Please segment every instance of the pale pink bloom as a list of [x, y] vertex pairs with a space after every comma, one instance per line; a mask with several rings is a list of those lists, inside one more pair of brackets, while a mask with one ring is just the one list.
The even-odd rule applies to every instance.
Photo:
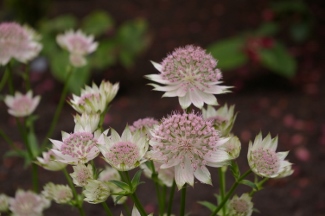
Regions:
[[84, 188], [83, 192], [82, 192], [85, 197], [84, 200], [85, 201], [92, 204], [97, 204], [106, 201], [110, 194], [110, 189], [107, 183], [97, 180], [89, 180], [87, 185]]
[[100, 115], [97, 113], [82, 113], [81, 115], [77, 114], [74, 117], [74, 119], [75, 125], [79, 127], [79, 126], [83, 128], [80, 130], [84, 130], [92, 132], [96, 131], [98, 129], [98, 125], [100, 120]]
[[206, 119], [211, 120], [216, 129], [220, 131], [223, 136], [228, 136], [230, 133], [234, 124], [237, 115], [234, 111], [234, 105], [230, 106], [229, 108], [227, 104], [225, 104], [225, 105], [216, 110], [213, 106], [207, 106], [207, 109], [202, 108], [202, 114], [205, 120]]
[[[99, 131], [95, 131], [95, 133], [88, 131], [80, 126], [76, 124], [74, 132], [70, 134], [62, 131], [62, 141], [49, 139], [53, 144], [52, 152], [57, 156], [57, 161], [68, 164], [73, 165], [80, 164], [78, 163], [84, 164], [92, 160], [99, 155], [99, 150], [96, 143], [98, 143], [97, 139], [100, 135]], [[103, 132], [107, 134], [107, 131]]]
[[87, 64], [87, 60], [86, 60], [85, 56], [93, 52], [97, 49], [98, 43], [94, 42], [94, 38], [92, 35], [88, 36], [86, 36], [80, 29], [75, 32], [71, 30], [70, 30], [63, 33], [65, 34], [58, 35], [56, 39], [58, 44], [63, 48], [67, 50], [70, 54], [70, 62], [73, 66], [77, 67], [81, 67]]
[[15, 96], [7, 95], [4, 100], [4, 101], [8, 107], [8, 111], [12, 116], [19, 117], [23, 117], [28, 116], [32, 113], [34, 112], [40, 101], [40, 96], [35, 96], [33, 99], [32, 91], [29, 91], [24, 95], [19, 92], [15, 92]]
[[18, 189], [15, 194], [15, 198], [10, 198], [9, 203], [9, 208], [12, 213], [16, 216], [42, 216], [43, 214], [43, 210], [49, 207], [50, 205], [50, 201], [42, 196], [35, 193], [31, 191], [25, 191]]
[[50, 150], [46, 152], [44, 152], [42, 153], [43, 157], [37, 157], [37, 161], [35, 163], [43, 167], [44, 169], [52, 171], [57, 171], [61, 170], [66, 167], [67, 164], [57, 161], [57, 157], [56, 156], [53, 152], [54, 151]]
[[228, 210], [227, 216], [251, 216], [253, 212], [253, 204], [249, 195], [250, 194], [244, 193], [246, 194], [243, 194], [239, 197], [236, 195], [230, 200], [227, 206], [227, 210]]
[[73, 178], [73, 182], [76, 186], [83, 187], [87, 185], [88, 181], [94, 179], [93, 169], [91, 165], [92, 164], [88, 164], [87, 166], [83, 164], [79, 164], [75, 166], [73, 166], [73, 168], [74, 172], [69, 175]]
[[5, 22], [0, 24], [0, 65], [5, 65], [13, 58], [20, 62], [26, 63], [26, 62], [31, 60], [37, 56], [42, 49], [42, 45], [38, 41], [39, 38], [33, 30], [25, 26], [22, 26], [17, 23], [13, 22]]
[[153, 118], [152, 118], [146, 117], [148, 118], [139, 119], [132, 124], [129, 128], [130, 128], [131, 132], [139, 131], [145, 136], [149, 138], [150, 138], [150, 135], [149, 130], [153, 128], [153, 127], [159, 123], [158, 121]]
[[72, 95], [73, 97], [69, 102], [70, 104], [77, 112], [82, 113], [100, 113], [104, 112], [108, 105], [113, 99], [116, 95], [119, 88], [119, 84], [117, 83], [113, 85], [108, 81], [102, 81], [99, 87], [94, 83], [93, 82], [92, 87], [88, 86], [85, 86], [85, 88], [81, 90], [81, 94], [80, 96]]
[[[155, 171], [158, 175], [157, 177], [161, 184], [171, 187], [173, 183], [175, 176], [173, 167], [169, 168], [163, 169], [160, 168], [162, 164], [156, 161], [154, 161]], [[146, 177], [151, 178], [153, 173], [151, 169], [145, 164], [141, 164], [141, 166], [140, 166], [143, 170]]]
[[212, 122], [204, 120], [202, 116], [193, 113], [187, 114], [178, 114], [176, 113], [163, 119], [160, 125], [156, 127], [152, 132], [152, 138], [149, 143], [152, 147], [152, 150], [148, 152], [148, 157], [161, 163], [160, 169], [164, 169], [174, 167], [175, 179], [177, 185], [179, 189], [187, 183], [193, 187], [195, 177], [200, 181], [207, 184], [211, 184], [211, 178], [210, 173], [206, 166], [217, 167], [221, 167], [227, 165], [231, 159], [228, 153], [224, 150], [223, 145], [229, 140], [226, 138], [221, 138], [218, 133], [213, 127]]
[[51, 182], [45, 185], [42, 192], [42, 195], [46, 198], [50, 200], [54, 200], [56, 203], [60, 204], [64, 204], [68, 203], [72, 200], [73, 196], [72, 190], [71, 189], [68, 185], [54, 184]]
[[127, 126], [123, 132], [121, 136], [113, 129], [111, 131], [111, 136], [107, 137], [108, 136], [101, 135], [98, 140], [98, 146], [106, 162], [110, 164], [113, 167], [120, 171], [127, 171], [133, 169], [137, 167], [142, 163], [146, 161], [144, 157], [148, 149], [148, 143], [146, 138], [138, 131], [132, 134], [130, 130]]
[[178, 48], [164, 59], [161, 64], [152, 62], [154, 66], [161, 74], [157, 74], [145, 75], [148, 79], [163, 85], [149, 84], [154, 87], [154, 90], [165, 92], [163, 97], [178, 97], [180, 105], [184, 109], [188, 108], [191, 104], [201, 109], [205, 103], [211, 105], [218, 105], [217, 100], [214, 94], [220, 94], [228, 92], [228, 86], [220, 86], [222, 75], [219, 69], [216, 70], [217, 62], [213, 57], [200, 47], [189, 45], [182, 48]]
[[292, 168], [292, 164], [286, 160], [283, 159], [288, 155], [288, 151], [286, 152], [280, 152], [276, 153], [276, 150], [278, 142], [278, 138], [276, 137], [272, 139], [269, 133], [263, 140], [261, 132], [255, 137], [254, 143], [250, 142], [249, 145], [247, 159], [248, 157], [248, 162], [250, 167], [254, 173], [262, 177], [273, 178], [280, 178], [288, 176], [292, 174], [293, 172]]

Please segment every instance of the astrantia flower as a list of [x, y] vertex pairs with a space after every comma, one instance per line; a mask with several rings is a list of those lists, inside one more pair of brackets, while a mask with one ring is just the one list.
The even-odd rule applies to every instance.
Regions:
[[52, 152], [54, 151], [50, 150], [46, 152], [44, 152], [42, 153], [43, 157], [37, 157], [37, 161], [35, 163], [41, 166], [45, 169], [52, 171], [57, 171], [61, 170], [66, 167], [67, 164], [57, 161], [57, 156]]
[[[90, 132], [78, 125], [76, 125], [75, 128], [74, 133], [69, 134], [65, 132], [62, 132], [62, 141], [54, 140], [50, 139], [54, 146], [52, 150], [56, 157], [57, 157], [57, 161], [73, 165], [80, 164], [78, 163], [84, 164], [98, 156], [99, 150], [97, 147], [97, 139], [100, 135], [98, 131], [94, 133]], [[107, 134], [107, 131], [103, 132]]]
[[80, 96], [72, 95], [73, 97], [74, 98], [69, 101], [70, 104], [77, 112], [82, 113], [103, 113], [108, 105], [116, 95], [119, 88], [119, 84], [117, 83], [113, 85], [108, 81], [102, 81], [99, 87], [94, 83], [93, 82], [92, 87], [88, 86], [87, 86], [83, 89], [81, 89], [81, 94]]
[[228, 212], [227, 216], [248, 216], [252, 215], [253, 209], [253, 203], [251, 202], [251, 198], [248, 194], [244, 193], [246, 194], [242, 194], [240, 198], [236, 195], [231, 199], [227, 206]]
[[43, 216], [42, 211], [50, 206], [50, 201], [42, 196], [35, 193], [31, 191], [24, 191], [20, 189], [16, 191], [15, 198], [10, 198], [9, 203], [9, 208], [13, 214], [13, 215], [18, 216]]
[[61, 204], [69, 203], [72, 199], [73, 198], [73, 194], [71, 188], [67, 185], [54, 184], [51, 182], [49, 183], [47, 183], [44, 187], [42, 193], [44, 197], [50, 200], [54, 200], [56, 203]]
[[78, 186], [82, 187], [86, 185], [87, 185], [88, 181], [93, 179], [94, 177], [93, 173], [93, 169], [91, 165], [92, 164], [88, 164], [87, 166], [83, 164], [79, 164], [75, 166], [73, 166], [73, 168], [74, 172], [69, 175], [73, 178], [73, 183]]
[[207, 106], [207, 109], [202, 108], [202, 114], [205, 120], [206, 119], [211, 120], [216, 129], [220, 131], [223, 136], [228, 136], [232, 128], [236, 118], [237, 114], [234, 113], [234, 105], [230, 106], [229, 108], [227, 104], [225, 104], [225, 105], [216, 110], [215, 108], [211, 106]]
[[9, 207], [9, 198], [8, 196], [4, 194], [0, 194], [0, 213], [3, 212], [4, 212], [8, 211]]
[[204, 120], [202, 116], [197, 115], [193, 113], [187, 114], [179, 114], [175, 113], [167, 118], [163, 119], [161, 124], [154, 129], [152, 133], [153, 138], [149, 141], [153, 149], [147, 154], [154, 160], [156, 160], [162, 164], [160, 168], [162, 169], [174, 167], [175, 179], [177, 185], [179, 189], [186, 183], [193, 186], [194, 182], [194, 176], [200, 181], [204, 183], [211, 184], [211, 180], [210, 173], [206, 167], [206, 166], [217, 167], [221, 167], [228, 164], [230, 157], [228, 153], [222, 148], [223, 144], [229, 139], [220, 138], [218, 132], [213, 127], [210, 121]]
[[140, 132], [131, 133], [130, 129], [126, 126], [120, 138], [119, 134], [115, 130], [111, 129], [111, 136], [107, 137], [103, 135], [98, 140], [99, 145], [98, 146], [107, 163], [108, 163], [113, 167], [120, 171], [125, 171], [133, 169], [137, 167], [142, 163], [145, 162], [144, 156], [148, 149], [148, 144], [146, 139], [143, 135], [142, 137]]
[[0, 65], [5, 65], [13, 58], [20, 62], [26, 63], [26, 62], [31, 60], [37, 56], [42, 49], [42, 45], [38, 41], [39, 38], [33, 30], [27, 27], [19, 25], [18, 23], [12, 22], [5, 22], [0, 24]]
[[220, 86], [222, 76], [220, 70], [216, 68], [217, 62], [211, 55], [206, 53], [202, 48], [190, 45], [188, 45], [183, 48], [178, 48], [164, 59], [161, 64], [153, 62], [154, 67], [161, 73], [157, 75], [157, 74], [146, 75], [147, 78], [158, 83], [166, 86], [162, 86], [155, 84], [151, 84], [154, 88], [154, 90], [165, 92], [163, 97], [178, 97], [181, 106], [184, 110], [192, 104], [201, 109], [205, 103], [211, 105], [217, 105], [217, 101], [214, 95], [228, 92], [228, 87], [224, 86]]
[[[158, 175], [157, 177], [161, 184], [171, 187], [173, 183], [175, 175], [174, 172], [174, 167], [163, 169], [160, 168], [162, 164], [156, 161], [154, 161], [155, 171]], [[146, 164], [142, 164], [140, 167], [144, 170], [145, 177], [152, 178], [152, 171]]]
[[[106, 166], [104, 170], [101, 172], [100, 173], [98, 177], [98, 180], [105, 182], [106, 182], [109, 187], [112, 194], [114, 193], [118, 193], [122, 191], [122, 189], [110, 181], [112, 180], [116, 180], [120, 181], [121, 179], [119, 172], [114, 168], [107, 166]], [[117, 197], [120, 195], [112, 195], [112, 197], [114, 201], [114, 203], [121, 204], [122, 204], [126, 201], [127, 197], [125, 196], [118, 200], [117, 201]]]
[[8, 110], [9, 114], [16, 117], [24, 117], [30, 115], [35, 110], [38, 105], [40, 100], [40, 96], [35, 96], [33, 99], [32, 91], [28, 91], [27, 94], [24, 95], [19, 92], [15, 92], [14, 96], [7, 95], [4, 100], [9, 109]]
[[280, 152], [276, 153], [278, 138], [276, 137], [272, 139], [269, 133], [263, 140], [262, 135], [261, 133], [255, 137], [254, 143], [250, 142], [248, 152], [248, 162], [250, 167], [254, 173], [260, 176], [270, 178], [276, 178], [285, 177], [293, 173], [292, 167], [291, 169], [292, 164], [284, 159], [288, 155], [288, 151], [286, 152]]
[[153, 118], [146, 117], [148, 118], [139, 119], [132, 124], [134, 125], [130, 126], [131, 133], [132, 132], [134, 132], [138, 130], [144, 134], [145, 136], [149, 136], [150, 135], [149, 130], [153, 128], [155, 124], [156, 126], [159, 122]]
[[74, 116], [74, 120], [75, 124], [82, 127], [81, 131], [82, 130], [84, 130], [88, 131], [93, 132], [98, 128], [98, 126], [100, 119], [100, 115], [96, 113], [89, 113], [91, 114], [85, 113], [80, 114], [82, 115], [77, 114]]
[[85, 196], [84, 200], [89, 203], [93, 204], [97, 204], [106, 201], [106, 200], [110, 194], [110, 190], [108, 185], [104, 182], [97, 180], [90, 180], [83, 190], [83, 195]]
[[75, 67], [81, 67], [87, 64], [87, 61], [85, 57], [88, 54], [93, 52], [97, 49], [98, 43], [94, 42], [94, 38], [92, 35], [88, 36], [87, 36], [80, 30], [79, 30], [75, 32], [71, 30], [64, 33], [65, 34], [58, 35], [56, 39], [58, 44], [63, 48], [67, 50], [70, 54], [70, 63]]
[[231, 159], [235, 159], [239, 156], [241, 148], [241, 144], [238, 138], [238, 137], [231, 135], [229, 140], [223, 145], [224, 150], [228, 153], [231, 158]]

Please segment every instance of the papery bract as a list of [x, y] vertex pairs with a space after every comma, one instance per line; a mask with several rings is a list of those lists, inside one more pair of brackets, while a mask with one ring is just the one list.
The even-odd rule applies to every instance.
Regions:
[[145, 75], [148, 79], [163, 85], [149, 84], [154, 87], [154, 90], [165, 92], [163, 97], [178, 97], [180, 105], [184, 109], [188, 108], [191, 104], [201, 109], [205, 103], [211, 105], [218, 105], [217, 100], [214, 94], [220, 94], [228, 92], [229, 87], [220, 85], [222, 76], [220, 70], [216, 68], [217, 62], [213, 57], [200, 47], [189, 45], [182, 48], [178, 48], [164, 59], [161, 64], [153, 62], [154, 67], [161, 73], [159, 74], [155, 74]]
[[243, 194], [239, 197], [236, 195], [230, 200], [227, 206], [228, 213], [227, 216], [251, 216], [253, 211], [253, 204], [251, 201], [251, 196], [250, 198], [249, 194], [246, 193], [244, 194]]
[[61, 170], [66, 167], [67, 164], [57, 161], [57, 156], [54, 154], [52, 150], [48, 150], [50, 151], [44, 152], [42, 154], [43, 157], [37, 157], [37, 161], [35, 163], [41, 166], [45, 169], [52, 171], [57, 171]]
[[45, 185], [43, 189], [42, 194], [44, 197], [50, 200], [54, 200], [56, 203], [61, 204], [69, 203], [72, 199], [73, 198], [73, 194], [71, 189], [68, 185], [54, 184], [51, 182]]
[[88, 181], [94, 179], [93, 169], [90, 163], [86, 166], [85, 164], [79, 164], [75, 166], [73, 166], [73, 168], [74, 172], [69, 175], [73, 178], [73, 183], [78, 186], [83, 187], [87, 185]]
[[28, 91], [25, 95], [19, 92], [15, 92], [15, 96], [7, 95], [4, 100], [4, 101], [8, 107], [8, 111], [12, 116], [19, 117], [23, 117], [28, 116], [32, 113], [33, 113], [36, 108], [38, 105], [40, 100], [40, 96], [35, 96], [33, 99], [32, 91]]
[[89, 180], [87, 185], [84, 187], [83, 194], [85, 196], [84, 200], [89, 203], [93, 204], [97, 204], [106, 201], [110, 194], [110, 190], [108, 185], [104, 182], [97, 180]]

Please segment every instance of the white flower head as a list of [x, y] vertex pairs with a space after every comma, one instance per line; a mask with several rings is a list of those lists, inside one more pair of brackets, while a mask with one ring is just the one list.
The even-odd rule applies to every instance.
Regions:
[[179, 189], [186, 183], [192, 186], [194, 185], [194, 176], [200, 181], [207, 184], [211, 184], [211, 178], [210, 173], [206, 166], [217, 167], [221, 167], [228, 164], [230, 159], [229, 154], [221, 147], [229, 139], [220, 138], [218, 133], [214, 128], [211, 122], [204, 120], [202, 116], [194, 113], [186, 114], [187, 113], [180, 114], [174, 113], [174, 114], [162, 120], [161, 124], [152, 131], [152, 138], [149, 143], [153, 149], [148, 152], [148, 157], [163, 164], [159, 168], [164, 169], [174, 167], [175, 179], [177, 185]]
[[77, 186], [83, 187], [87, 185], [88, 181], [94, 179], [93, 169], [90, 163], [86, 166], [85, 164], [79, 164], [75, 166], [73, 166], [73, 168], [74, 172], [69, 175], [73, 178], [73, 183]]
[[[159, 161], [154, 161], [155, 171], [158, 175], [157, 177], [161, 184], [168, 186], [166, 187], [171, 187], [173, 183], [175, 176], [173, 167], [169, 168], [163, 169], [160, 168], [162, 164], [163, 163], [157, 162]], [[141, 168], [142, 168], [146, 177], [151, 178], [153, 173], [151, 169], [145, 164], [141, 164]]]
[[58, 44], [64, 49], [66, 49], [70, 54], [70, 62], [72, 66], [77, 67], [81, 67], [87, 64], [87, 60], [86, 60], [85, 56], [93, 52], [97, 49], [99, 43], [95, 42], [94, 43], [94, 39], [93, 35], [87, 36], [80, 30], [74, 31], [70, 30], [68, 31], [67, 31], [63, 34], [58, 35], [56, 39]]
[[143, 134], [149, 138], [150, 138], [150, 132], [149, 132], [153, 127], [159, 123], [156, 119], [148, 117], [141, 119], [139, 119], [133, 123], [130, 127], [131, 132], [134, 132], [138, 130], [143, 133]]
[[97, 180], [90, 180], [86, 186], [84, 187], [83, 194], [85, 196], [84, 200], [87, 202], [93, 204], [97, 204], [106, 201], [110, 194], [110, 189], [107, 183]]
[[9, 203], [9, 208], [13, 215], [18, 216], [27, 216], [25, 215], [32, 216], [42, 216], [43, 214], [43, 210], [49, 207], [50, 205], [50, 201], [41, 195], [39, 195], [31, 191], [25, 191], [18, 189], [15, 194], [15, 198], [10, 198]]
[[114, 130], [112, 128], [110, 137], [102, 135], [98, 141], [99, 145], [98, 146], [106, 162], [110, 164], [113, 167], [120, 171], [127, 171], [133, 169], [137, 167], [141, 164], [147, 160], [144, 157], [148, 149], [148, 143], [146, 137], [142, 136], [140, 132], [131, 133], [128, 125], [124, 130], [121, 136]]
[[97, 130], [100, 119], [100, 115], [97, 113], [82, 113], [81, 115], [77, 114], [74, 116], [75, 128], [76, 131], [86, 131], [93, 132]]
[[157, 74], [145, 75], [150, 80], [165, 85], [161, 86], [156, 84], [150, 84], [157, 91], [161, 91], [165, 92], [163, 97], [178, 97], [180, 105], [184, 109], [188, 108], [191, 104], [201, 109], [205, 103], [211, 105], [218, 105], [217, 100], [214, 94], [220, 94], [228, 92], [229, 87], [220, 85], [221, 81], [222, 75], [219, 69], [216, 70], [217, 62], [213, 57], [200, 47], [189, 45], [181, 48], [178, 48], [164, 59], [161, 64], [152, 62], [154, 66], [161, 74]]
[[20, 62], [25, 63], [31, 60], [37, 56], [42, 49], [42, 45], [38, 42], [39, 38], [36, 34], [31, 28], [24, 26], [19, 25], [18, 23], [12, 22], [4, 22], [0, 24], [0, 65], [6, 65], [11, 59], [15, 59]]
[[33, 99], [32, 91], [28, 91], [25, 95], [19, 92], [15, 92], [15, 96], [7, 95], [4, 100], [4, 101], [6, 105], [7, 105], [9, 109], [8, 110], [9, 114], [16, 117], [23, 117], [28, 116], [32, 113], [34, 112], [40, 101], [40, 96], [35, 96]]
[[244, 193], [246, 194], [242, 194], [240, 198], [236, 195], [230, 200], [227, 206], [228, 212], [227, 216], [251, 216], [253, 211], [253, 204], [249, 195], [250, 194]]
[[207, 109], [202, 108], [202, 114], [204, 118], [212, 121], [216, 129], [220, 131], [223, 136], [228, 136], [230, 133], [234, 124], [237, 114], [234, 113], [234, 105], [230, 106], [229, 108], [227, 104], [225, 104], [225, 105], [216, 110], [213, 106], [207, 106]]
[[80, 96], [72, 95], [73, 98], [69, 101], [70, 104], [77, 112], [82, 113], [100, 113], [104, 112], [109, 103], [111, 102], [116, 95], [119, 88], [119, 84], [118, 83], [114, 84], [112, 84], [108, 81], [102, 81], [99, 87], [94, 83], [93, 82], [92, 87], [88, 86], [85, 86], [85, 88], [80, 90], [82, 91]]
[[[65, 132], [62, 132], [62, 141], [49, 139], [53, 144], [52, 150], [56, 157], [57, 157], [57, 161], [68, 164], [75, 165], [80, 163], [84, 164], [88, 162], [98, 156], [99, 152], [97, 145], [97, 139], [100, 134], [97, 130], [93, 133], [86, 131], [79, 130], [83, 127], [79, 126], [75, 128], [74, 133], [69, 134]], [[107, 134], [107, 131], [103, 132]]]
[[0, 213], [3, 212], [7, 212], [9, 209], [9, 198], [8, 196], [4, 194], [0, 194]]
[[288, 151], [286, 152], [280, 152], [276, 153], [276, 150], [278, 142], [278, 138], [276, 137], [272, 139], [269, 133], [263, 140], [261, 133], [255, 137], [254, 143], [250, 142], [247, 156], [249, 165], [253, 172], [258, 175], [263, 177], [272, 178], [279, 178], [288, 176], [292, 174], [293, 172], [292, 168], [292, 164], [286, 160], [283, 159], [288, 155]]
[[238, 158], [240, 154], [241, 146], [240, 140], [239, 140], [237, 136], [231, 135], [229, 138], [229, 139], [223, 146], [224, 149], [229, 155], [232, 160]]
[[54, 151], [50, 150], [46, 152], [43, 152], [42, 155], [44, 157], [37, 157], [37, 161], [35, 163], [47, 170], [53, 171], [57, 171], [61, 170], [66, 167], [67, 164], [57, 161], [57, 156], [52, 152]]
[[71, 189], [68, 185], [54, 184], [51, 182], [45, 185], [42, 192], [42, 195], [46, 198], [50, 200], [54, 200], [56, 203], [60, 204], [64, 204], [68, 203], [72, 200], [73, 196], [72, 190]]

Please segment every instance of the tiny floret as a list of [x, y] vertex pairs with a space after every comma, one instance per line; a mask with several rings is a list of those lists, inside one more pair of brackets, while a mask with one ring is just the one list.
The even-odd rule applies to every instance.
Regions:
[[74, 172], [69, 175], [73, 178], [73, 182], [76, 186], [83, 187], [87, 185], [88, 181], [93, 179], [94, 178], [93, 169], [91, 165], [92, 164], [88, 164], [87, 166], [83, 164], [79, 164], [75, 166], [73, 166], [73, 168]]
[[42, 193], [44, 197], [50, 200], [54, 200], [56, 203], [60, 204], [64, 204], [68, 203], [72, 200], [73, 196], [73, 194], [71, 188], [67, 185], [54, 184], [51, 182], [49, 183], [47, 183], [44, 187]]
[[251, 216], [253, 211], [253, 204], [249, 195], [249, 194], [244, 193], [246, 194], [242, 194], [240, 198], [236, 195], [232, 198], [228, 204], [228, 212], [227, 216]]
[[85, 35], [81, 30], [75, 31], [70, 30], [64, 33], [65, 34], [58, 35], [56, 39], [58, 44], [64, 49], [66, 49], [70, 54], [70, 62], [72, 66], [77, 67], [81, 67], [87, 64], [87, 60], [86, 60], [85, 56], [93, 52], [97, 49], [98, 43], [94, 42], [94, 38], [92, 35], [88, 36]]
[[204, 120], [202, 116], [194, 113], [186, 114], [187, 113], [179, 114], [176, 113], [163, 119], [160, 125], [156, 127], [152, 132], [152, 138], [149, 142], [152, 148], [152, 150], [148, 152], [148, 156], [153, 160], [161, 163], [160, 169], [164, 169], [174, 167], [175, 179], [177, 185], [179, 189], [186, 183], [193, 186], [194, 182], [194, 176], [200, 181], [207, 184], [211, 184], [211, 178], [210, 173], [206, 166], [217, 167], [221, 167], [228, 164], [230, 159], [229, 155], [222, 146], [228, 139], [220, 137], [217, 131], [215, 130], [210, 121]]
[[98, 146], [107, 163], [108, 163], [113, 167], [120, 171], [125, 171], [133, 169], [137, 167], [141, 164], [146, 161], [144, 157], [148, 149], [148, 144], [147, 139], [143, 136], [141, 136], [140, 132], [131, 133], [128, 125], [124, 130], [121, 136], [114, 130], [112, 128], [110, 137], [101, 136], [98, 141], [99, 145]]
[[110, 190], [108, 185], [104, 182], [97, 180], [90, 180], [86, 186], [84, 187], [83, 194], [85, 196], [84, 200], [89, 203], [93, 204], [97, 204], [106, 201], [110, 194]]
[[187, 45], [187, 46], [175, 49], [174, 51], [163, 60], [161, 64], [153, 62], [154, 67], [161, 73], [157, 75], [158, 74], [145, 75], [150, 80], [166, 86], [163, 86], [151, 83], [150, 85], [154, 87], [154, 90], [165, 92], [163, 97], [178, 97], [180, 105], [184, 109], [188, 108], [191, 104], [201, 109], [205, 103], [211, 105], [218, 105], [217, 100], [214, 94], [220, 94], [228, 92], [229, 87], [220, 85], [222, 76], [220, 70], [216, 68], [218, 62], [209, 54], [207, 54], [205, 50], [200, 47], [191, 45]]
[[42, 216], [43, 214], [43, 210], [49, 207], [50, 205], [50, 201], [43, 196], [30, 191], [25, 191], [18, 189], [15, 194], [15, 198], [10, 198], [9, 203], [9, 208], [12, 213], [16, 216]]
[[34, 112], [40, 101], [40, 96], [35, 96], [33, 99], [32, 91], [28, 91], [25, 95], [19, 92], [15, 92], [15, 96], [7, 95], [4, 100], [5, 103], [8, 107], [8, 113], [16, 117], [24, 117], [28, 116]]
[[38, 42], [39, 38], [35, 32], [31, 28], [24, 26], [19, 25], [18, 23], [12, 22], [5, 22], [0, 24], [0, 65], [6, 65], [11, 59], [15, 59], [20, 62], [25, 63], [31, 60], [37, 56], [42, 49], [42, 45]]
[[280, 152], [276, 153], [276, 149], [277, 147], [278, 141], [277, 137], [271, 138], [270, 134], [262, 140], [262, 135], [261, 133], [255, 137], [254, 143], [250, 142], [248, 152], [248, 162], [250, 167], [254, 173], [262, 177], [273, 178], [279, 178], [288, 176], [292, 174], [293, 172], [292, 168], [292, 164], [286, 160], [284, 160], [288, 153], [289, 152]]

